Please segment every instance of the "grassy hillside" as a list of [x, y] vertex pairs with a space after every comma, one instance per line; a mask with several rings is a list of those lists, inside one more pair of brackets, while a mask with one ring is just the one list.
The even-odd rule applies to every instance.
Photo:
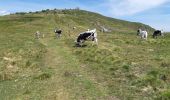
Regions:
[[[43, 10], [45, 11], [27, 14], [23, 13], [0, 17], [0, 100], [76, 100], [147, 100], [154, 99], [161, 100], [166, 100], [170, 99], [170, 69], [169, 71], [170, 63], [170, 37], [167, 33], [165, 38], [151, 39], [152, 28], [143, 24], [124, 21], [106, 17], [95, 13], [79, 10], [57, 10], [49, 11]], [[92, 46], [90, 41], [85, 43], [87, 46], [82, 48], [74, 47], [74, 40], [79, 33], [88, 29], [97, 28], [99, 31], [101, 25], [114, 30], [110, 33], [103, 33], [98, 31], [99, 46]], [[145, 41], [136, 36], [136, 30], [139, 28], [146, 28], [149, 32], [149, 39]], [[61, 39], [56, 39], [53, 32], [55, 27], [58, 27], [64, 30], [63, 35]], [[38, 30], [46, 36], [38, 40], [34, 38], [34, 33]], [[77, 30], [71, 30], [75, 25]]]

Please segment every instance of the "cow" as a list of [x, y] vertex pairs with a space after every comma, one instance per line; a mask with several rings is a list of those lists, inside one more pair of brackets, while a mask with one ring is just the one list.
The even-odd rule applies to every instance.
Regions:
[[159, 36], [164, 36], [163, 31], [159, 30], [155, 30], [157, 31], [154, 31], [153, 36], [152, 34], [153, 38], [157, 38]]
[[35, 38], [38, 39], [40, 38], [40, 32], [38, 30], [35, 34]]
[[81, 46], [81, 48], [83, 44], [86, 40], [90, 40], [93, 41], [93, 45], [95, 42], [97, 46], [98, 44], [98, 42], [96, 29], [90, 30], [88, 28], [88, 30], [79, 34], [76, 40], [77, 41], [75, 41], [77, 46]]
[[147, 40], [148, 33], [146, 32], [148, 31], [143, 31], [140, 29], [137, 30], [137, 35], [141, 37], [141, 39], [143, 39]]
[[55, 36], [56, 38], [60, 38], [62, 33], [62, 30], [60, 29], [57, 30], [56, 28], [54, 31], [55, 32]]

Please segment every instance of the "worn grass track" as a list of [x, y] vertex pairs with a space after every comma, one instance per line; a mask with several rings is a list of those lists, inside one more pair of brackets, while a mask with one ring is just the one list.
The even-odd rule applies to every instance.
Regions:
[[[51, 80], [56, 80], [53, 82], [56, 82], [54, 87], [52, 87], [53, 91], [56, 91], [56, 94], [53, 94], [54, 97], [60, 99], [64, 99], [62, 100], [68, 99], [68, 100], [72, 98], [73, 99], [99, 99], [106, 98], [107, 94], [107, 87], [100, 85], [95, 78], [95, 77], [92, 72], [91, 72], [85, 67], [88, 66], [82, 63], [78, 61], [80, 60], [74, 55], [72, 53], [71, 49], [66, 46], [65, 45], [65, 39], [58, 39], [60, 40], [51, 39], [47, 38], [47, 39], [41, 41], [41, 43], [45, 44], [47, 48], [47, 53], [45, 57], [45, 65], [54, 70], [55, 72]], [[57, 87], [59, 88], [57, 92], [56, 90], [55, 85]], [[61, 90], [62, 90], [61, 93], [59, 91]]]

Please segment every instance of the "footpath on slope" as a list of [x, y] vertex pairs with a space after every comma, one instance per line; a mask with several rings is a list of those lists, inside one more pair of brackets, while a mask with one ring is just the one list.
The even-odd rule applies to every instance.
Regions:
[[44, 64], [50, 69], [52, 69], [54, 74], [52, 76], [48, 81], [49, 87], [47, 88], [49, 92], [47, 96], [46, 96], [48, 99], [52, 97], [58, 99], [62, 100], [79, 99], [103, 99], [108, 97], [108, 91], [107, 87], [103, 86], [103, 84], [98, 83], [95, 79], [95, 75], [89, 72], [88, 71], [85, 64], [80, 63], [76, 56], [72, 54], [72, 52], [66, 45], [65, 47], [64, 39], [45, 38], [39, 41], [46, 46], [47, 48], [47, 52], [46, 55], [44, 59]]

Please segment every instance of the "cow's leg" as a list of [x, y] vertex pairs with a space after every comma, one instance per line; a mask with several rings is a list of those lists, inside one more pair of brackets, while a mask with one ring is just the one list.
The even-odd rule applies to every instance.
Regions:
[[154, 33], [152, 37], [155, 38], [155, 37]]
[[145, 33], [144, 38], [145, 36], [145, 40], [147, 40], [147, 33]]
[[161, 34], [161, 37], [164, 38], [164, 34]]
[[37, 34], [35, 34], [35, 39], [37, 39]]
[[94, 38], [93, 45], [95, 44], [98, 45], [98, 39], [96, 38]]
[[57, 32], [57, 38], [59, 38], [59, 34]]
[[78, 47], [82, 47], [83, 44], [82, 41], [77, 42], [76, 40], [76, 46]]
[[145, 38], [143, 36], [143, 35], [141, 35], [141, 39]]
[[80, 46], [83, 47], [84, 40], [80, 40]]
[[57, 32], [56, 35], [56, 39], [59, 38], [59, 34]]
[[37, 35], [37, 39], [41, 38], [40, 37], [38, 33]]
[[61, 36], [62, 35], [58, 33], [57, 36], [57, 38], [60, 38]]
[[61, 36], [61, 34], [59, 34], [59, 39]]
[[145, 35], [144, 39], [147, 40], [147, 36]]

